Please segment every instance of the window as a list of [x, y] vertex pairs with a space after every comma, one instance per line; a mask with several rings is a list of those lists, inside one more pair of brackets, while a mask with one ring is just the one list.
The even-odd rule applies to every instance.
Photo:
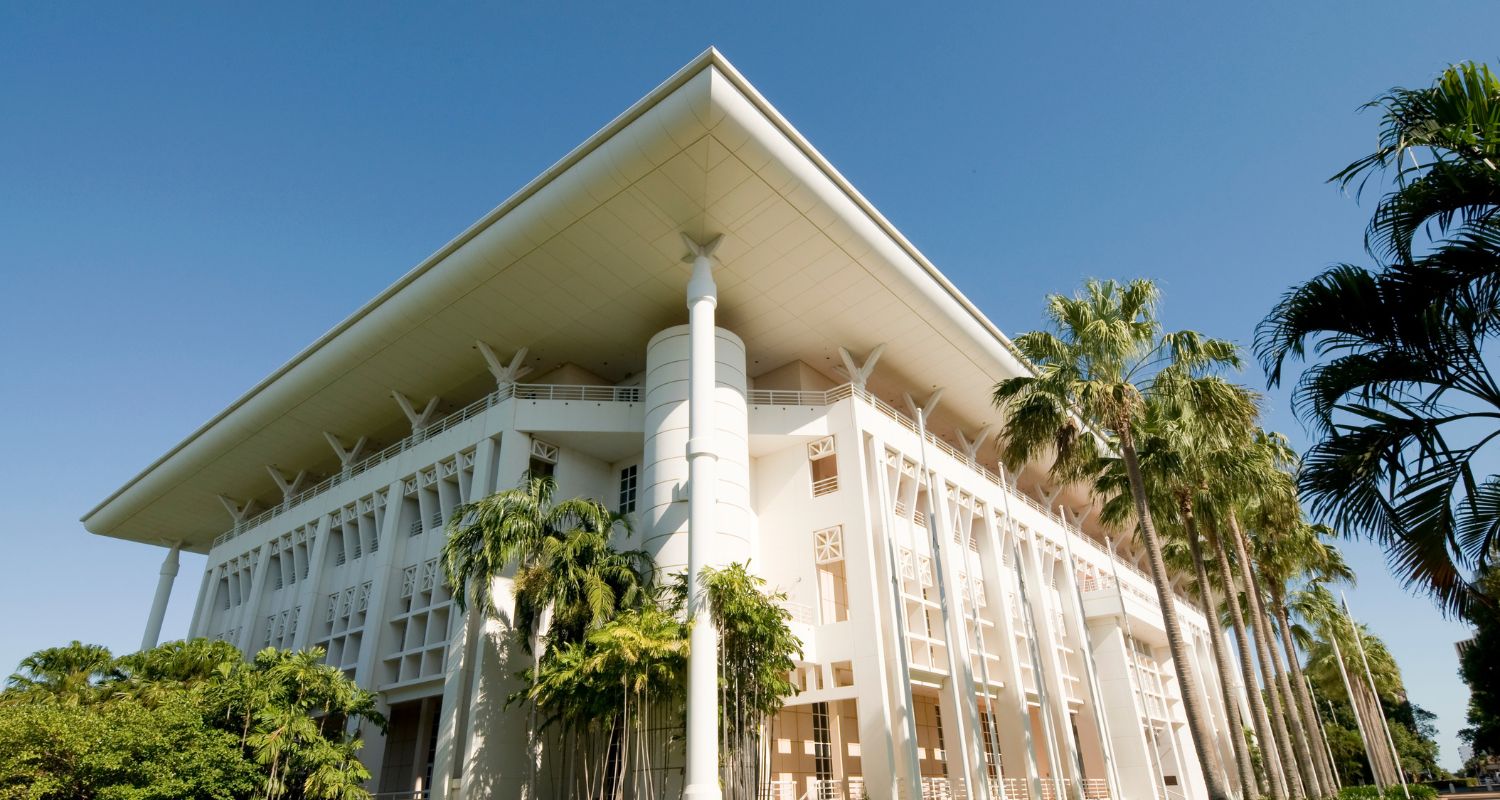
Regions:
[[553, 477], [560, 451], [557, 446], [538, 439], [532, 439], [531, 452], [528, 468], [529, 477]]
[[831, 663], [832, 682], [834, 687], [849, 687], [854, 685], [854, 674], [852, 664], [849, 660]]
[[816, 497], [832, 493], [838, 490], [838, 481], [836, 451], [834, 437], [831, 436], [808, 444], [808, 454], [810, 463], [812, 494]]
[[832, 753], [828, 706], [827, 702], [818, 702], [813, 704], [812, 710], [814, 758], [814, 767], [816, 778], [820, 781], [828, 781], [832, 776]]
[[827, 624], [846, 621], [848, 617], [847, 581], [844, 562], [842, 531], [841, 527], [835, 527], [814, 532], [815, 561], [817, 565], [817, 588], [820, 606], [820, 623]]
[[619, 498], [618, 511], [622, 514], [633, 513], [636, 509], [636, 503], [638, 483], [638, 465], [632, 465], [622, 470], [620, 474]]

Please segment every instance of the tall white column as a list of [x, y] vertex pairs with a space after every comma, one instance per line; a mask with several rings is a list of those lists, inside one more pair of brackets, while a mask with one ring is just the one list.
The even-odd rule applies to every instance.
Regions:
[[684, 797], [693, 800], [716, 800], [721, 797], [718, 773], [717, 634], [699, 581], [716, 533], [715, 514], [717, 502], [717, 453], [713, 411], [716, 364], [715, 324], [716, 288], [712, 274], [712, 253], [720, 240], [716, 239], [702, 246], [683, 235], [693, 257], [686, 298], [689, 311], [689, 439], [686, 447], [689, 464], [689, 584], [688, 613], [694, 625], [691, 632], [687, 700], [687, 744]]
[[168, 550], [160, 569], [158, 585], [145, 628], [141, 646], [142, 650], [154, 648], [158, 644], [165, 613], [176, 576], [179, 570], [179, 557], [180, 543], [174, 543]]

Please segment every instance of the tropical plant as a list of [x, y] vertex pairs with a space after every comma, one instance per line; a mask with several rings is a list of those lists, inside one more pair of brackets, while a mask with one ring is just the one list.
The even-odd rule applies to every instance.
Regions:
[[86, 644], [75, 640], [66, 646], [42, 649], [21, 660], [18, 671], [10, 676], [3, 697], [8, 702], [32, 701], [37, 702], [58, 702], [74, 706], [98, 700], [100, 683], [111, 676], [114, 666], [114, 659], [109, 649], [99, 645]]
[[79, 798], [137, 798], [141, 800], [177, 800], [181, 798], [231, 800], [258, 796], [265, 776], [252, 759], [246, 758], [237, 734], [212, 725], [193, 696], [179, 691], [150, 706], [128, 699], [86, 704], [31, 699], [27, 702], [0, 705], [0, 797], [42, 800], [75, 800]]
[[[1149, 398], [1170, 415], [1188, 412], [1213, 415], [1240, 402], [1237, 391], [1215, 373], [1240, 364], [1234, 346], [1190, 331], [1164, 333], [1155, 313], [1159, 292], [1150, 281], [1138, 280], [1123, 286], [1114, 281], [1089, 280], [1077, 296], [1049, 295], [1046, 313], [1051, 329], [1026, 333], [1016, 339], [1017, 348], [1035, 365], [1035, 373], [998, 382], [992, 399], [1007, 417], [1000, 436], [1005, 460], [1012, 467], [1050, 457], [1052, 474], [1065, 482], [1094, 477], [1104, 449], [1116, 448], [1123, 462], [1136, 515], [1136, 528], [1145, 546], [1191, 734], [1212, 800], [1226, 800], [1230, 795], [1214, 763], [1202, 695], [1187, 654], [1139, 460], [1136, 441]], [[1090, 426], [1095, 426], [1111, 439], [1104, 443]]]
[[1466, 616], [1476, 632], [1467, 644], [1460, 658], [1460, 675], [1470, 688], [1470, 698], [1466, 718], [1467, 726], [1459, 733], [1477, 757], [1500, 756], [1500, 567], [1492, 565], [1480, 574], [1476, 582], [1484, 601], [1472, 604]]
[[[789, 677], [801, 655], [801, 643], [788, 626], [792, 616], [784, 606], [785, 594], [768, 592], [764, 580], [750, 573], [745, 564], [733, 564], [717, 569], [705, 568], [700, 579], [719, 637], [718, 679], [720, 688], [719, 719], [722, 784], [726, 800], [759, 800], [769, 764], [762, 761], [762, 744], [769, 718], [781, 709], [785, 700], [797, 692]], [[679, 604], [686, 613], [686, 575], [675, 587]]]
[[1500, 418], [1500, 389], [1485, 359], [1484, 344], [1500, 327], [1500, 83], [1486, 66], [1467, 62], [1448, 68], [1429, 88], [1396, 88], [1369, 105], [1383, 111], [1377, 150], [1342, 169], [1332, 180], [1345, 187], [1386, 176], [1391, 190], [1377, 204], [1365, 238], [1375, 266], [1337, 265], [1286, 293], [1257, 331], [1257, 351], [1273, 387], [1281, 382], [1288, 359], [1316, 360], [1300, 375], [1293, 406], [1318, 437], [1306, 456], [1300, 482], [1313, 514], [1382, 543], [1394, 570], [1409, 585], [1430, 594], [1446, 612], [1461, 613], [1472, 599], [1467, 574], [1487, 564], [1500, 540], [1500, 476], [1477, 474], [1475, 463], [1496, 435], [1495, 419]]
[[200, 640], [176, 642], [111, 660], [105, 648], [77, 643], [28, 655], [0, 698], [0, 795], [36, 798], [263, 798], [267, 800], [357, 800], [370, 796], [362, 786], [371, 776], [357, 758], [360, 724], [384, 728], [372, 693], [360, 689], [337, 668], [324, 664], [321, 648], [297, 653], [266, 649], [247, 662], [230, 644]]
[[[1248, 428], [1255, 415], [1254, 399], [1247, 391], [1240, 391], [1242, 401], [1233, 413], [1206, 417], [1197, 413], [1168, 416], [1157, 403], [1148, 402], [1138, 435], [1138, 452], [1152, 512], [1162, 525], [1164, 557], [1177, 571], [1192, 570], [1206, 617], [1210, 618], [1210, 638], [1221, 683], [1219, 696], [1225, 700], [1223, 711], [1232, 732], [1231, 740], [1242, 797], [1252, 798], [1260, 794], [1251, 746], [1242, 721], [1232, 669], [1221, 626], [1217, 624], [1215, 588], [1207, 573], [1197, 511], [1215, 502], [1209, 491], [1231, 479], [1240, 460], [1225, 455], [1240, 450], [1239, 433]], [[1106, 498], [1100, 517], [1105, 524], [1120, 527], [1134, 520], [1134, 508], [1121, 458], [1107, 458], [1094, 488]], [[1181, 570], [1173, 557], [1185, 549], [1189, 563]], [[1173, 546], [1180, 541], [1186, 548]]]
[[1321, 585], [1331, 581], [1353, 582], [1354, 575], [1338, 550], [1328, 540], [1334, 536], [1330, 528], [1300, 522], [1282, 536], [1268, 541], [1258, 557], [1264, 574], [1268, 574], [1268, 601], [1274, 618], [1272, 626], [1279, 632], [1285, 662], [1290, 672], [1291, 695], [1287, 701], [1295, 700], [1294, 712], [1298, 714], [1306, 732], [1310, 756], [1326, 795], [1331, 795], [1337, 782], [1333, 774], [1333, 765], [1324, 757], [1329, 746], [1308, 686], [1294, 638], [1288, 595], [1295, 590], [1289, 585], [1295, 580], [1302, 586]]
[[[556, 483], [550, 476], [527, 476], [518, 488], [498, 492], [476, 502], [458, 507], [450, 518], [443, 559], [456, 604], [463, 611], [472, 603], [479, 612], [494, 618], [508, 612], [522, 647], [535, 657], [528, 675], [538, 679], [546, 649], [577, 643], [611, 619], [620, 608], [636, 603], [648, 586], [648, 559], [640, 552], [619, 553], [609, 544], [616, 531], [627, 526], [627, 520], [587, 497], [555, 501]], [[535, 797], [540, 744], [535, 699], [528, 713], [527, 797]], [[503, 611], [495, 605], [495, 581], [514, 574], [514, 607]]]

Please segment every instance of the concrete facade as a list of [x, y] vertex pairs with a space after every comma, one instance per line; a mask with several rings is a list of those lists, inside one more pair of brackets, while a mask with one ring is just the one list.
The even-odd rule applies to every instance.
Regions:
[[[457, 507], [518, 483], [527, 469], [551, 471], [561, 497], [588, 496], [633, 515], [635, 532], [621, 546], [647, 548], [665, 569], [689, 562], [689, 370], [699, 352], [688, 345], [683, 242], [725, 237], [714, 266], [721, 286], [712, 355], [715, 460], [712, 564], [742, 559], [786, 597], [805, 651], [795, 677], [801, 690], [770, 725], [771, 797], [1206, 798], [1166, 644], [1157, 597], [1135, 544], [1096, 525], [1094, 498], [1050, 483], [1041, 464], [1009, 474], [995, 460], [988, 386], [1025, 368], [1001, 336], [716, 53], [709, 51], [517, 196], [85, 517], [95, 533], [172, 544], [146, 637], [154, 640], [180, 548], [209, 555], [189, 635], [229, 640], [248, 653], [264, 647], [324, 647], [327, 660], [379, 694], [393, 726], [362, 751], [381, 794], [449, 798], [518, 797], [526, 774], [525, 711], [504, 705], [526, 660], [506, 620], [457, 613], [439, 561], [445, 522]], [[1211, 707], [1222, 695], [1203, 615], [1183, 598], [1173, 597]], [[493, 287], [531, 305], [501, 314], [480, 302]], [[1233, 770], [1223, 714], [1211, 713], [1221, 769]], [[557, 248], [538, 272], [526, 272], [525, 259], [548, 245]], [[508, 580], [493, 586], [501, 610], [510, 608]], [[685, 194], [700, 176], [707, 187], [700, 198]], [[735, 199], [765, 185], [768, 197]]]

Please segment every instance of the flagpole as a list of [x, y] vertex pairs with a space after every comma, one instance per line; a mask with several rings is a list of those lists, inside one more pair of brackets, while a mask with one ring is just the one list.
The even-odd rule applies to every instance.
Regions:
[[1397, 776], [1401, 783], [1406, 800], [1410, 800], [1410, 792], [1400, 760], [1399, 754], [1396, 750], [1387, 720], [1376, 689], [1368, 659], [1362, 644], [1362, 638], [1356, 625], [1345, 594], [1341, 590], [1340, 594], [1346, 617], [1355, 634], [1355, 642], [1361, 658], [1366, 676], [1382, 725], [1386, 741], [1390, 750]]

